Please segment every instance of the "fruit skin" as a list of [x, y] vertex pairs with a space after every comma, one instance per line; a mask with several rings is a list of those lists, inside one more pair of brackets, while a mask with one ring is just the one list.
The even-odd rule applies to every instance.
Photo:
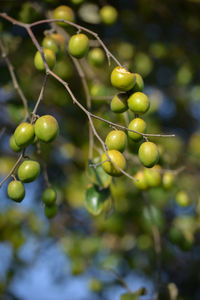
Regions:
[[[58, 6], [55, 10], [54, 8], [53, 14], [53, 18], [56, 19], [62, 19], [67, 21], [74, 22], [75, 19], [73, 10], [68, 6], [64, 5], [60, 5], [62, 6]], [[57, 24], [64, 27], [68, 26], [69, 25], [63, 22], [57, 22]]]
[[[54, 66], [56, 61], [56, 59], [55, 55], [53, 51], [49, 49], [43, 48], [43, 50], [44, 56], [48, 66], [51, 70]], [[37, 51], [34, 58], [34, 64], [37, 70], [41, 71], [45, 70], [45, 66], [41, 55], [39, 51]]]
[[137, 114], [143, 114], [148, 111], [148, 110], [150, 106], [150, 102], [148, 96], [141, 92], [135, 92], [137, 93], [133, 93], [128, 99], [128, 106], [130, 110]]
[[145, 177], [144, 172], [141, 170], [137, 172], [134, 176], [134, 178], [138, 180], [138, 181], [135, 180], [133, 181], [136, 187], [141, 190], [147, 190], [148, 188], [148, 184]]
[[190, 205], [191, 203], [191, 199], [188, 194], [188, 193], [184, 191], [180, 191], [176, 194], [175, 199], [178, 205], [183, 206], [181, 207], [186, 207]]
[[128, 97], [126, 93], [119, 93], [115, 95], [112, 100], [110, 106], [111, 110], [116, 113], [121, 113], [125, 112], [128, 108], [128, 106], [127, 101]]
[[40, 172], [40, 166], [38, 162], [31, 160], [26, 160], [19, 166], [17, 174], [19, 179], [23, 182], [28, 183], [33, 181], [39, 176]]
[[40, 140], [47, 143], [52, 141], [57, 137], [59, 130], [58, 124], [56, 119], [53, 116], [49, 115], [45, 115], [41, 117], [37, 119], [37, 120], [35, 123], [35, 133], [39, 140]]
[[18, 147], [23, 148], [27, 146], [33, 142], [35, 136], [34, 127], [32, 124], [25, 122], [23, 122], [15, 129], [14, 136], [15, 141]]
[[128, 91], [133, 88], [133, 87], [135, 83], [135, 79], [136, 81], [134, 74], [125, 69], [125, 68], [119, 66], [115, 68], [114, 69], [111, 74], [111, 84], [116, 88], [123, 91]]
[[65, 51], [65, 45], [66, 47], [65, 43], [65, 40], [63, 36], [61, 34], [57, 33], [54, 33], [49, 36], [49, 37], [56, 41], [56, 42], [59, 46], [61, 54], [63, 54]]
[[13, 134], [10, 138], [9, 142], [10, 146], [10, 147], [14, 152], [18, 152], [21, 151], [21, 148], [16, 144], [15, 139]]
[[57, 194], [56, 196], [56, 191], [52, 188], [48, 188], [43, 192], [42, 197], [43, 203], [48, 206], [50, 206], [54, 204], [55, 204], [56, 198]]
[[89, 48], [89, 42], [88, 38], [85, 34], [81, 34], [81, 33], [72, 36], [69, 41], [68, 48], [71, 55], [77, 58], [81, 58], [85, 56]]
[[158, 162], [159, 158], [159, 153], [158, 148], [155, 143], [149, 142], [143, 142], [140, 147], [138, 152], [139, 158], [141, 162], [145, 167], [150, 168], [152, 167]]
[[100, 48], [94, 48], [90, 50], [88, 54], [88, 60], [90, 64], [94, 66], [99, 67], [103, 65], [105, 61], [105, 56], [104, 51]]
[[8, 195], [8, 197], [16, 202], [20, 202], [24, 199], [25, 195], [25, 189], [23, 183], [20, 181], [14, 180], [10, 182], [7, 189]]
[[58, 207], [56, 205], [53, 205], [49, 206], [45, 206], [44, 212], [46, 217], [50, 219], [55, 217], [56, 216], [58, 211]]
[[109, 150], [117, 150], [121, 152], [123, 152], [125, 150], [127, 143], [127, 137], [125, 133], [123, 131], [119, 130], [114, 130], [110, 132], [109, 133], [106, 138], [105, 143]]
[[162, 184], [165, 189], [169, 189], [173, 186], [175, 178], [174, 174], [170, 172], [165, 172], [163, 175]]
[[155, 165], [155, 166], [149, 169], [145, 169], [144, 171], [144, 175], [147, 183], [149, 187], [156, 187], [160, 186], [160, 185], [162, 181], [161, 171], [161, 167], [159, 165]]
[[[146, 133], [147, 129], [147, 127], [146, 123], [143, 119], [139, 118], [136, 118], [134, 119], [129, 123], [128, 128], [129, 129], [137, 131], [142, 133]], [[139, 134], [129, 131], [128, 130], [128, 135], [133, 141], [137, 142], [143, 139], [143, 136]]]
[[58, 42], [54, 39], [49, 36], [47, 36], [43, 39], [42, 44], [42, 45], [44, 48], [52, 50], [56, 55], [58, 54], [60, 49], [59, 48]]
[[136, 92], [142, 92], [144, 88], [144, 84], [143, 79], [141, 75], [137, 73], [134, 73], [134, 74], [136, 78], [136, 82], [133, 88], [133, 91]]
[[[101, 158], [102, 166], [105, 172], [112, 176], [118, 177], [123, 175], [123, 173], [118, 169], [109, 161], [103, 162], [108, 159], [106, 155], [106, 153], [104, 153]], [[124, 157], [121, 152], [120, 152], [116, 150], [109, 150], [108, 153], [109, 156], [112, 161], [123, 170], [125, 170], [126, 166], [126, 162]]]
[[100, 9], [100, 16], [101, 20], [104, 24], [109, 26], [113, 24], [117, 20], [118, 14], [117, 10], [114, 7], [109, 5], [106, 5]]

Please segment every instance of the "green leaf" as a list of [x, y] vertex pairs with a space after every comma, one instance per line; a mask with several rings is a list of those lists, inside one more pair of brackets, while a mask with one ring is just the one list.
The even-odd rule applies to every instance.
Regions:
[[107, 188], [110, 184], [112, 180], [112, 177], [106, 173], [103, 169], [101, 164], [96, 167], [94, 167], [91, 165], [100, 163], [100, 161], [101, 160], [97, 159], [93, 161], [91, 159], [88, 163], [88, 172], [90, 179], [92, 183], [100, 186], [104, 188]]
[[109, 188], [103, 188], [103, 189], [96, 185], [93, 185], [93, 186], [87, 189], [86, 192], [85, 201], [85, 205], [88, 211], [95, 216], [100, 214], [104, 209], [106, 206], [106, 201], [110, 194], [110, 192]]

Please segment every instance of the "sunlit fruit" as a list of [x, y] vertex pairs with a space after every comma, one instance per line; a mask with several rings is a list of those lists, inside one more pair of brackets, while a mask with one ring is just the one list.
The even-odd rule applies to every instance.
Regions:
[[150, 103], [149, 99], [146, 94], [145, 94], [141, 92], [135, 92], [137, 93], [133, 93], [128, 99], [128, 105], [129, 109], [135, 113], [136, 114], [143, 114], [148, 111], [149, 107], [150, 107]]
[[23, 148], [27, 146], [33, 142], [35, 135], [34, 130], [34, 126], [32, 124], [25, 122], [23, 122], [17, 127], [14, 133], [14, 138], [16, 143], [18, 147]]
[[[113, 176], [117, 177], [123, 175], [123, 173], [116, 167], [117, 166], [123, 170], [125, 170], [126, 166], [126, 162], [124, 157], [121, 152], [120, 152], [116, 150], [109, 150], [108, 152], [109, 158], [110, 156], [111, 161], [105, 161], [108, 160], [106, 153], [103, 154], [101, 160], [104, 171], [110, 175]], [[116, 164], [116, 166], [115, 165], [113, 164]]]
[[[145, 132], [146, 134], [147, 128], [146, 122], [142, 119], [140, 118], [136, 118], [134, 119], [129, 123], [128, 128], [128, 129], [136, 131], [144, 134]], [[132, 140], [136, 142], [140, 141], [143, 137], [143, 136], [137, 133], [136, 133], [129, 131], [128, 130], [128, 135]]]
[[121, 92], [121, 93], [116, 94], [112, 99], [110, 106], [111, 110], [116, 113], [121, 113], [125, 112], [128, 108], [127, 99], [128, 99], [128, 95], [125, 93]]
[[24, 186], [22, 182], [17, 180], [14, 180], [10, 182], [7, 189], [8, 195], [9, 198], [17, 202], [21, 202], [24, 199], [25, 195], [25, 190]]
[[159, 158], [159, 151], [157, 145], [151, 142], [143, 142], [140, 147], [138, 152], [139, 158], [142, 164], [146, 167], [150, 168], [152, 167], [158, 162]]
[[49, 115], [45, 115], [41, 117], [37, 119], [37, 120], [35, 123], [35, 133], [39, 140], [40, 140], [47, 143], [52, 141], [57, 137], [59, 129], [58, 124], [56, 120], [53, 116]]
[[22, 182], [27, 183], [34, 181], [39, 175], [40, 173], [40, 166], [38, 162], [37, 161], [29, 160], [25, 160], [19, 167], [17, 173], [18, 177]]
[[44, 212], [46, 217], [50, 219], [55, 217], [56, 216], [58, 211], [58, 208], [55, 204], [50, 206], [45, 205]]
[[[68, 6], [64, 5], [60, 5], [62, 6], [58, 6], [55, 10], [54, 8], [53, 14], [53, 18], [56, 19], [61, 19], [67, 21], [74, 22], [74, 18], [75, 19], [73, 10]], [[58, 25], [63, 26], [68, 26], [68, 24], [63, 22], [57, 22]]]
[[65, 52], [65, 45], [66, 47], [65, 42], [65, 40], [63, 36], [61, 34], [57, 33], [54, 33], [49, 36], [49, 37], [56, 41], [56, 42], [58, 45], [60, 49], [60, 52], [63, 53]]
[[105, 143], [109, 150], [117, 150], [121, 152], [123, 152], [125, 150], [127, 143], [127, 137], [124, 131], [118, 130], [114, 130], [110, 132], [109, 133], [106, 138]]
[[52, 50], [56, 55], [58, 54], [60, 49], [58, 44], [57, 41], [49, 36], [47, 36], [43, 39], [42, 44], [42, 45], [44, 48]]
[[164, 174], [163, 173], [162, 184], [165, 189], [169, 189], [173, 186], [175, 178], [175, 175], [171, 172], [167, 172], [167, 170]]
[[51, 188], [46, 188], [42, 195], [42, 197], [43, 203], [47, 205], [48, 206], [53, 205], [55, 203], [56, 199], [56, 193], [55, 189]]
[[156, 187], [160, 186], [160, 185], [162, 181], [161, 171], [161, 167], [159, 165], [155, 165], [154, 167], [147, 169], [144, 170], [144, 175], [147, 183], [149, 187]]
[[145, 177], [144, 172], [141, 170], [139, 171], [134, 175], [132, 176], [137, 180], [133, 180], [134, 183], [137, 188], [141, 190], [146, 190], [148, 188], [148, 184]]
[[[44, 48], [43, 49], [44, 57], [46, 61], [49, 68], [52, 69], [54, 67], [56, 60], [55, 54], [52, 50]], [[34, 64], [36, 68], [40, 71], [46, 70], [45, 69], [45, 65], [43, 61], [42, 57], [39, 51], [37, 51], [34, 58]]]
[[12, 135], [9, 140], [10, 147], [14, 152], [18, 152], [21, 151], [21, 148], [16, 144], [15, 140], [14, 135]]
[[118, 13], [117, 11], [114, 7], [109, 5], [107, 5], [103, 6], [100, 10], [100, 16], [101, 20], [104, 24], [109, 26], [113, 24], [117, 19]]
[[99, 67], [103, 65], [105, 61], [105, 56], [104, 51], [100, 48], [94, 48], [90, 50], [88, 54], [88, 60], [91, 65], [97, 67]]
[[111, 84], [116, 88], [123, 91], [128, 91], [133, 88], [136, 79], [134, 74], [125, 69], [125, 68], [119, 66], [115, 68], [114, 69], [111, 74]]
[[72, 36], [69, 41], [68, 48], [71, 55], [77, 58], [81, 58], [85, 56], [89, 48], [89, 42], [88, 37], [84, 34], [80, 33]]
[[133, 88], [133, 91], [136, 92], [142, 92], [144, 87], [144, 84], [143, 79], [141, 75], [137, 73], [134, 73], [134, 74], [136, 78], [136, 82]]
[[182, 190], [180, 191], [176, 194], [175, 199], [178, 205], [183, 206], [181, 207], [186, 207], [190, 205], [191, 203], [192, 202], [190, 197], [186, 191]]

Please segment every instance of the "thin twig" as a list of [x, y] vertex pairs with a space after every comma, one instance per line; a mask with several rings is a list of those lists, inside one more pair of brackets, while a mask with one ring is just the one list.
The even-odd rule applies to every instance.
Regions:
[[6, 127], [3, 127], [0, 131], [0, 138], [3, 136], [6, 130]]

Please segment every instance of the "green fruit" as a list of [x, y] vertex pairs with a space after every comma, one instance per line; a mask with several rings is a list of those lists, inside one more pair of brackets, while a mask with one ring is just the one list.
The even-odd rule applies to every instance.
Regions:
[[105, 56], [104, 51], [100, 48], [94, 48], [90, 50], [88, 54], [88, 60], [91, 65], [98, 67], [103, 65], [105, 61]]
[[21, 151], [21, 148], [16, 144], [15, 139], [13, 134], [10, 138], [9, 142], [10, 146], [10, 147], [14, 152], [18, 152]]
[[[49, 68], [52, 69], [54, 67], [56, 60], [56, 59], [55, 55], [53, 51], [49, 49], [43, 48], [44, 57], [46, 61]], [[40, 71], [46, 70], [45, 69], [45, 65], [43, 61], [42, 57], [39, 51], [37, 51], [34, 58], [34, 63], [36, 68]]]
[[[53, 18], [56, 19], [62, 19], [66, 21], [74, 22], [75, 16], [74, 18], [74, 14], [73, 10], [68, 6], [62, 5], [60, 6], [58, 6], [55, 10], [54, 8], [53, 14]], [[63, 22], [57, 22], [58, 25], [66, 27], [67, 26], [69, 25]]]
[[75, 5], [79, 5], [83, 3], [85, 1], [83, 0], [71, 0], [71, 3]]
[[121, 113], [125, 112], [128, 108], [128, 106], [127, 101], [128, 97], [126, 93], [119, 93], [115, 95], [112, 100], [110, 106], [111, 110], [116, 113]]
[[165, 172], [163, 176], [162, 182], [163, 186], [165, 189], [169, 189], [173, 186], [175, 178], [174, 174], [170, 172]]
[[190, 205], [191, 203], [191, 199], [188, 194], [188, 193], [184, 191], [180, 191], [176, 194], [175, 199], [178, 205], [183, 206], [181, 207], [186, 207]]
[[103, 286], [102, 287], [102, 282], [99, 280], [95, 278], [93, 278], [90, 282], [90, 289], [94, 292], [98, 292], [102, 290]]
[[85, 201], [85, 205], [87, 209], [91, 214], [96, 216], [100, 214], [106, 207], [106, 201], [110, 194], [110, 192], [109, 188], [100, 188], [96, 185], [94, 185], [86, 190]]
[[113, 6], [107, 5], [103, 7], [100, 10], [100, 16], [101, 20], [104, 24], [109, 26], [116, 22], [118, 16], [118, 12], [117, 11]]
[[115, 68], [114, 69], [111, 74], [111, 84], [116, 88], [123, 91], [128, 91], [133, 88], [133, 87], [135, 84], [135, 79], [136, 81], [135, 75], [124, 68], [119, 66]]
[[53, 205], [49, 206], [45, 206], [44, 212], [46, 217], [49, 218], [53, 218], [57, 215], [58, 209], [58, 207], [56, 205]]
[[135, 113], [136, 114], [143, 114], [148, 111], [149, 107], [150, 107], [150, 103], [149, 99], [144, 93], [140, 92], [135, 92], [137, 93], [133, 93], [128, 99], [128, 105], [129, 109]]
[[134, 74], [136, 78], [136, 82], [133, 88], [133, 91], [136, 92], [142, 92], [144, 87], [144, 84], [143, 79], [141, 75], [137, 73], [134, 73]]
[[125, 170], [126, 166], [126, 162], [124, 156], [119, 151], [115, 150], [109, 150], [108, 153], [109, 156], [112, 162], [109, 161], [105, 161], [108, 159], [106, 153], [103, 154], [101, 159], [102, 165], [103, 168], [105, 172], [112, 176], [118, 177], [124, 174], [112, 163], [113, 162], [119, 167], [123, 170]]
[[23, 122], [17, 127], [14, 133], [14, 138], [16, 143], [18, 147], [23, 148], [24, 148], [33, 142], [35, 135], [34, 130], [34, 126], [32, 124], [25, 122]]
[[120, 300], [138, 300], [139, 298], [138, 294], [136, 293], [126, 293], [122, 295], [121, 296]]
[[56, 196], [56, 191], [52, 188], [48, 188], [43, 192], [42, 197], [43, 203], [47, 205], [47, 206], [51, 206], [51, 205], [55, 204], [56, 198], [57, 194]]
[[18, 174], [19, 179], [23, 182], [28, 183], [33, 181], [39, 176], [40, 172], [40, 166], [38, 162], [30, 160], [26, 160], [19, 166], [17, 174]]
[[148, 184], [144, 175], [144, 172], [142, 171], [138, 171], [134, 176], [135, 179], [137, 179], [137, 181], [135, 180], [133, 181], [136, 187], [141, 190], [146, 190], [148, 188]]
[[7, 193], [8, 191], [8, 197], [13, 200], [17, 202], [21, 202], [24, 199], [25, 195], [25, 190], [24, 186], [21, 181], [14, 180], [10, 182], [8, 186]]
[[158, 148], [155, 143], [149, 142], [143, 142], [140, 147], [138, 152], [139, 158], [142, 164], [146, 167], [150, 168], [152, 167], [158, 162], [159, 158], [159, 153]]
[[107, 136], [105, 141], [106, 145], [109, 150], [117, 150], [121, 152], [123, 152], [125, 150], [127, 143], [127, 137], [125, 133], [123, 131], [119, 130], [112, 130]]
[[61, 54], [65, 52], [66, 48], [66, 45], [64, 37], [60, 34], [58, 33], [54, 33], [49, 36], [49, 37], [55, 41], [58, 45], [60, 49]]
[[42, 45], [44, 48], [52, 50], [56, 55], [58, 54], [60, 49], [58, 44], [57, 41], [49, 36], [47, 36], [43, 39], [42, 44]]
[[[128, 129], [143, 133], [146, 133], [147, 129], [147, 127], [146, 123], [143, 119], [139, 118], [136, 118], [132, 120], [129, 124]], [[129, 131], [128, 130], [128, 135], [133, 141], [137, 142], [141, 140], [142, 140], [143, 136], [137, 133], [136, 133]]]
[[69, 41], [68, 48], [71, 55], [77, 58], [81, 58], [85, 56], [89, 48], [89, 42], [88, 38], [85, 34], [81, 34], [81, 33], [72, 36]]
[[144, 171], [144, 175], [147, 183], [149, 187], [157, 187], [161, 184], [162, 180], [161, 173], [161, 167], [159, 165], [155, 165], [155, 166], [149, 169], [145, 169]]
[[57, 137], [59, 129], [58, 124], [56, 120], [53, 116], [49, 115], [45, 115], [41, 117], [37, 119], [37, 120], [35, 123], [35, 133], [39, 140], [40, 140], [47, 143], [52, 141]]

